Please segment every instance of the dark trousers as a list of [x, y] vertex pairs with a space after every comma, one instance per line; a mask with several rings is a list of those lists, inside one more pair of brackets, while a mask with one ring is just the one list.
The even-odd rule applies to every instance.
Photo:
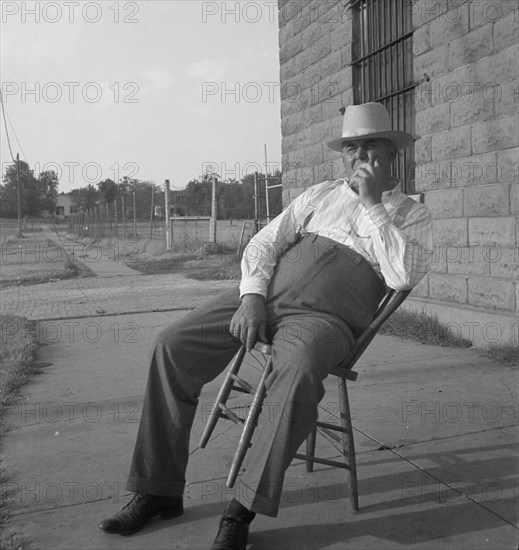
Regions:
[[[241, 483], [247, 490], [240, 491], [240, 502], [253, 511], [272, 516], [277, 516], [285, 471], [297, 450], [312, 428], [317, 418], [317, 406], [324, 394], [323, 382], [330, 370], [344, 359], [358, 333], [369, 324], [384, 290], [382, 283], [370, 266], [356, 253], [336, 243], [312, 236], [299, 243], [300, 250], [285, 254], [278, 264], [267, 298], [268, 331], [273, 353], [273, 371], [267, 381], [268, 400], [271, 405], [268, 415], [261, 415]], [[238, 288], [225, 292], [208, 303], [191, 312], [180, 321], [168, 327], [158, 335], [151, 357], [149, 375], [142, 414], [127, 487], [130, 491], [169, 496], [182, 495], [184, 491], [190, 433], [202, 387], [221, 373], [242, 344], [229, 334], [230, 321], [240, 303]], [[323, 248], [315, 252], [320, 242]], [[355, 306], [360, 299], [362, 307]]]

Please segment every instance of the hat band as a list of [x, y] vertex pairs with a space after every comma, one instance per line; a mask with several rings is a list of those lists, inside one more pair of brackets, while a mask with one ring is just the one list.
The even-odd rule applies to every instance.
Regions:
[[386, 132], [392, 132], [392, 130], [383, 129], [363, 128], [359, 128], [357, 129], [353, 129], [348, 131], [347, 134], [342, 136], [344, 138], [356, 137], [368, 135], [377, 133]]

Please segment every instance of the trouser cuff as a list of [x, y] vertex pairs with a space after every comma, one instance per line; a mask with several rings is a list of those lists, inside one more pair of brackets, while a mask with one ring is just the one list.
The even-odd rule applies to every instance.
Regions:
[[129, 491], [136, 493], [143, 493], [157, 496], [174, 497], [178, 496], [183, 497], [185, 486], [185, 482], [181, 482], [169, 480], [133, 477], [129, 477], [125, 488]]

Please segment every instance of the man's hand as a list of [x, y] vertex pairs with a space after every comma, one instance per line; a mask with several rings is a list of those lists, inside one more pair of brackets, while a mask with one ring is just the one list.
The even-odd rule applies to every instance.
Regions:
[[231, 320], [230, 329], [230, 333], [236, 338], [246, 345], [247, 351], [250, 351], [258, 340], [266, 342], [266, 317], [265, 300], [263, 296], [256, 294], [245, 294], [241, 300], [241, 304]]
[[384, 189], [386, 177], [383, 174], [378, 159], [375, 158], [374, 161], [365, 162], [358, 166], [353, 173], [350, 179], [350, 184], [355, 191], [357, 187], [360, 200], [364, 207], [367, 209], [381, 202], [382, 193]]

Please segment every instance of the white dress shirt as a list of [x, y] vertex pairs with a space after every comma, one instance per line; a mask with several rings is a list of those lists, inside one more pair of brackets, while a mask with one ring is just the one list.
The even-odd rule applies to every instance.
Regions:
[[[349, 247], [363, 256], [390, 289], [405, 290], [413, 288], [426, 274], [432, 248], [432, 219], [429, 210], [422, 204], [415, 202], [410, 209], [404, 205], [408, 202], [409, 197], [401, 191], [399, 184], [382, 194], [382, 202], [368, 209], [363, 206], [358, 195], [350, 188], [346, 178], [314, 185], [301, 194], [278, 216], [254, 236], [244, 250], [241, 266], [242, 274], [240, 286], [240, 296], [251, 293], [267, 296], [269, 283], [280, 255], [293, 244], [298, 226], [303, 225], [306, 232], [323, 236]], [[399, 207], [405, 212], [404, 218], [399, 212]], [[312, 217], [306, 222], [310, 213]]]

